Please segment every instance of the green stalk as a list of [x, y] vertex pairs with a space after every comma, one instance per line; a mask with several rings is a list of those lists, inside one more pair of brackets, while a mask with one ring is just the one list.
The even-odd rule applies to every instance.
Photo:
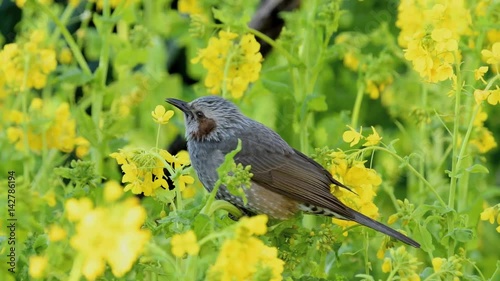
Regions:
[[[458, 157], [459, 152], [458, 149], [460, 116], [461, 94], [462, 76], [461, 78], [460, 67], [457, 63], [456, 80], [455, 105], [454, 112], [454, 122], [453, 133], [452, 148], [452, 168], [450, 176], [450, 185], [448, 203], [448, 210], [454, 210], [455, 205], [455, 201], [457, 182], [458, 181], [457, 174], [459, 172], [461, 161]], [[449, 212], [447, 216], [448, 228], [449, 233], [454, 227], [454, 212]], [[449, 258], [454, 255], [455, 240], [449, 238], [448, 253]], [[466, 145], [466, 143], [462, 143], [462, 145]]]
[[100, 122], [103, 109], [103, 93], [106, 87], [106, 81], [109, 65], [109, 36], [112, 26], [109, 22], [111, 21], [110, 14], [111, 7], [110, 6], [109, 0], [104, 0], [102, 25], [101, 30], [101, 35], [102, 43], [97, 74], [100, 76], [95, 78], [101, 83], [92, 89], [91, 95], [92, 101], [91, 107], [92, 113], [92, 118], [96, 131], [98, 147], [94, 150], [92, 150], [92, 159], [95, 164], [97, 174], [102, 174], [103, 164], [103, 153], [104, 147], [103, 136], [100, 127]]
[[[466, 133], [463, 140], [461, 144], [460, 151], [458, 155], [458, 162], [460, 162], [464, 159], [468, 145], [469, 139], [473, 129], [475, 119], [481, 108], [482, 104], [476, 104], [474, 107], [473, 113], [470, 118]], [[465, 184], [463, 188], [458, 191], [459, 205], [456, 207], [463, 207], [467, 205], [468, 184]], [[495, 81], [496, 81], [500, 78], [500, 74], [498, 74], [490, 80], [484, 90], [486, 91], [490, 89], [493, 85]]]
[[357, 81], [357, 91], [355, 103], [353, 109], [351, 121], [351, 127], [355, 129], [357, 128], [358, 124], [359, 115], [362, 102], [364, 95], [364, 85], [363, 87], [362, 82], [363, 74], [362, 76], [360, 72], [357, 77], [359, 77]]
[[61, 33], [65, 39], [71, 50], [76, 60], [83, 72], [87, 75], [93, 75], [80, 49], [75, 41], [64, 24], [60, 21], [58, 17], [56, 17], [48, 7], [42, 4], [37, 1], [33, 1], [41, 11], [45, 13], [54, 23], [59, 29]]
[[21, 88], [21, 101], [23, 116], [27, 120], [23, 120], [22, 124], [23, 134], [23, 141], [25, 161], [23, 161], [23, 175], [26, 182], [29, 183], [30, 181], [30, 165], [29, 161], [31, 152], [30, 153], [30, 148], [28, 138], [28, 128], [27, 117], [29, 116], [28, 111], [28, 95], [29, 91], [27, 89], [27, 82], [30, 65], [30, 55], [25, 55], [24, 73]]

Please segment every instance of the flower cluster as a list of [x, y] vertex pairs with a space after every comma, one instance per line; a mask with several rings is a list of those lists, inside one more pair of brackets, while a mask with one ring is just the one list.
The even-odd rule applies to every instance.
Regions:
[[[331, 156], [332, 158], [331, 174], [340, 182], [351, 188], [355, 193], [343, 188], [335, 187], [332, 189], [332, 193], [344, 203], [348, 206], [374, 219], [378, 218], [378, 209], [373, 202], [375, 195], [376, 188], [382, 183], [381, 179], [377, 173], [372, 169], [366, 168], [363, 161], [348, 159], [343, 151], [333, 152]], [[356, 224], [355, 222], [342, 220], [333, 218], [334, 223], [345, 228]], [[348, 235], [346, 231], [344, 235]]]
[[191, 62], [196, 63], [201, 62], [203, 66], [208, 72], [204, 82], [206, 87], [209, 88], [212, 94], [218, 94], [222, 91], [224, 95], [226, 91], [231, 93], [234, 98], [240, 98], [251, 82], [255, 82], [258, 79], [261, 68], [262, 56], [259, 51], [260, 47], [253, 34], [247, 34], [240, 36], [238, 34], [227, 31], [219, 31], [219, 37], [211, 37], [205, 49], [199, 50], [198, 55]]
[[397, 275], [399, 279], [394, 278], [393, 280], [398, 280], [419, 281], [420, 277], [416, 271], [420, 263], [417, 258], [413, 256], [407, 252], [405, 246], [401, 246], [396, 249], [392, 248], [389, 251], [389, 257], [386, 257], [382, 265], [382, 271], [386, 273], [391, 272], [392, 276]]
[[[38, 153], [44, 148], [53, 149], [57, 149], [66, 153], [72, 152], [76, 148], [75, 153], [80, 158], [88, 154], [90, 143], [84, 138], [76, 135], [76, 122], [71, 116], [69, 104], [64, 102], [58, 105], [56, 109], [54, 104], [45, 104], [41, 99], [37, 98], [32, 100], [29, 110], [29, 115], [25, 115], [21, 112], [14, 110], [4, 112], [4, 118], [12, 124], [7, 130], [7, 136], [10, 142], [14, 144], [15, 148], [20, 151], [25, 151], [25, 140], [31, 150]], [[23, 129], [25, 124], [28, 130]]]
[[172, 249], [172, 253], [177, 257], [182, 257], [186, 254], [193, 255], [197, 255], [200, 249], [200, 247], [197, 241], [194, 231], [191, 230], [187, 232], [182, 234], [177, 234], [173, 236], [171, 241]]
[[214, 265], [209, 268], [207, 280], [233, 281], [254, 280], [268, 280], [275, 281], [282, 280], [281, 274], [284, 268], [284, 262], [277, 257], [278, 252], [276, 248], [267, 246], [260, 240], [252, 235], [261, 235], [267, 233], [267, 228], [266, 224], [268, 219], [264, 214], [249, 218], [243, 218], [238, 222], [236, 232], [236, 237], [225, 241]]
[[[140, 149], [122, 150], [109, 155], [114, 158], [121, 167], [123, 173], [122, 182], [127, 184], [124, 190], [130, 191], [135, 194], [139, 194], [143, 193], [146, 196], [155, 196], [155, 190], [161, 187], [168, 188], [168, 185], [164, 171], [167, 162], [177, 170], [181, 169], [190, 163], [189, 157], [187, 151], [182, 151], [175, 155], [171, 155], [167, 150], [159, 150], [159, 152], [150, 152]], [[191, 176], [180, 174], [178, 183], [180, 191], [184, 191], [187, 184], [191, 184], [195, 181]]]
[[448, 258], [449, 259], [436, 257], [432, 259], [432, 264], [434, 272], [433, 275], [439, 278], [435, 280], [448, 280], [459, 281], [462, 276], [462, 269], [461, 258], [457, 256], [452, 256]]
[[453, 65], [459, 61], [460, 57], [458, 46], [458, 42], [461, 36], [470, 33], [471, 18], [469, 10], [466, 7], [465, 1], [461, 0], [457, 1], [447, 0], [407, 0], [401, 2], [398, 9], [398, 19], [396, 24], [401, 30], [398, 41], [401, 46], [407, 48], [405, 51], [405, 58], [412, 62], [414, 69], [419, 73], [421, 77], [433, 83], [449, 79], [454, 75]]
[[43, 31], [35, 30], [30, 36], [28, 41], [24, 44], [14, 43], [6, 44], [0, 52], [0, 76], [4, 79], [3, 83], [5, 88], [15, 91], [22, 91], [33, 88], [37, 89], [41, 89], [47, 84], [47, 76], [57, 67], [56, 54], [55, 49], [48, 47], [44, 47], [44, 43], [46, 36]]
[[496, 227], [496, 231], [500, 233], [500, 211], [499, 213], [500, 208], [500, 204], [497, 204], [497, 205], [490, 207], [485, 208], [481, 214], [480, 219], [484, 221], [489, 221], [490, 224], [494, 224], [495, 220], [498, 225], [498, 227]]
[[[89, 198], [76, 199], [72, 198], [65, 202], [66, 218], [76, 224], [76, 233], [70, 238], [70, 246], [77, 251], [83, 259], [81, 273], [89, 280], [94, 280], [104, 273], [106, 264], [110, 266], [112, 273], [119, 278], [129, 271], [142, 252], [151, 235], [149, 231], [141, 228], [146, 219], [146, 211], [139, 203], [138, 198], [129, 198], [122, 201], [108, 201], [117, 197], [115, 196], [108, 197], [107, 207], [94, 207], [92, 202]], [[114, 194], [116, 190], [105, 190], [106, 193]], [[113, 188], [108, 186], [104, 189]]]
[[370, 134], [366, 137], [362, 135], [362, 134], [351, 127], [347, 126], [350, 129], [343, 133], [343, 140], [348, 143], [350, 143], [351, 147], [359, 143], [360, 140], [363, 139], [367, 141], [362, 145], [365, 146], [374, 146], [379, 144], [382, 139], [378, 133], [372, 125], [371, 129], [372, 127], [372, 134]]

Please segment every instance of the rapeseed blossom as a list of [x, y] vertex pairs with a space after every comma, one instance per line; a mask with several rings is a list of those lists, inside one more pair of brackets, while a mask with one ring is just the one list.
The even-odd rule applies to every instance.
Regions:
[[487, 221], [491, 224], [497, 223], [499, 225], [496, 227], [496, 231], [500, 233], [500, 211], [499, 213], [500, 207], [500, 203], [496, 205], [491, 207], [486, 207], [480, 215], [480, 219], [483, 221]]
[[233, 281], [258, 280], [266, 280], [277, 281], [282, 280], [281, 274], [284, 268], [284, 262], [276, 256], [279, 254], [276, 248], [267, 246], [260, 240], [252, 235], [264, 234], [267, 230], [267, 216], [263, 215], [248, 218], [244, 218], [238, 222], [235, 237], [225, 241], [214, 265], [209, 268], [208, 275], [208, 280]]
[[[181, 169], [190, 163], [189, 157], [186, 151], [182, 151], [174, 156], [165, 150], [159, 150], [158, 153], [154, 152], [150, 152], [140, 149], [133, 150], [122, 150], [109, 155], [114, 158], [121, 167], [124, 174], [122, 178], [122, 183], [127, 183], [123, 191], [131, 191], [135, 194], [143, 194], [146, 196], [155, 196], [155, 191], [161, 187], [167, 189], [168, 185], [164, 171], [165, 162], [173, 166], [175, 170]], [[186, 185], [194, 183], [194, 178], [188, 175], [180, 175], [178, 184], [180, 191], [186, 190]]]
[[[54, 109], [55, 104], [45, 104], [39, 97], [32, 100], [30, 107], [29, 115], [25, 116], [22, 112], [16, 111], [11, 111], [10, 121], [13, 125], [7, 128], [7, 137], [17, 150], [21, 151], [25, 150], [24, 141], [26, 137], [29, 149], [37, 153], [41, 152], [45, 143], [47, 149], [56, 149], [66, 153], [71, 153], [74, 149], [76, 154], [80, 159], [89, 153], [90, 143], [83, 137], [77, 136], [76, 131], [76, 122], [71, 115], [69, 104], [64, 102], [60, 104]], [[27, 123], [27, 133], [23, 129], [23, 123]]]
[[[375, 191], [382, 181], [379, 175], [372, 169], [365, 167], [363, 161], [348, 159], [343, 152], [335, 152], [331, 154], [332, 158], [331, 175], [342, 183], [350, 187], [354, 193], [346, 189], [337, 187], [332, 187], [332, 194], [341, 200], [345, 204], [354, 209], [366, 215], [371, 218], [375, 219], [379, 216], [377, 207], [373, 202], [375, 195]], [[336, 224], [345, 228], [357, 224], [354, 222], [333, 218], [332, 221]], [[347, 231], [343, 234], [347, 235]]]
[[36, 29], [30, 36], [28, 41], [24, 43], [14, 43], [6, 44], [0, 52], [0, 76], [4, 77], [4, 88], [14, 91], [23, 91], [27, 89], [42, 89], [46, 85], [48, 75], [57, 67], [56, 52], [52, 47], [46, 47], [45, 42], [46, 36], [45, 32]]
[[66, 202], [67, 218], [76, 224], [76, 233], [71, 237], [70, 242], [71, 247], [77, 251], [83, 260], [81, 271], [84, 276], [89, 280], [94, 280], [103, 274], [105, 269], [105, 264], [109, 265], [113, 274], [117, 277], [121, 277], [130, 270], [135, 262], [143, 251], [145, 246], [151, 235], [149, 231], [141, 228], [146, 219], [146, 212], [139, 202], [137, 198], [129, 198], [123, 201], [116, 201], [111, 203], [105, 207], [93, 207], [91, 201], [87, 198], [77, 199], [71, 198]]
[[385, 258], [381, 268], [384, 273], [388, 273], [391, 272], [391, 276], [398, 276], [393, 279], [398, 280], [417, 281], [421, 280], [419, 275], [417, 271], [419, 264], [418, 259], [408, 252], [407, 251], [405, 246], [401, 246], [396, 249], [392, 248], [388, 250], [389, 255]]
[[205, 85], [212, 94], [218, 94], [227, 90], [234, 98], [240, 98], [248, 87], [250, 83], [254, 82], [258, 79], [263, 58], [259, 51], [260, 45], [252, 34], [239, 35], [231, 32], [223, 30], [219, 32], [218, 37], [211, 37], [207, 47], [198, 51], [198, 56], [191, 61], [195, 63], [201, 62], [203, 66], [208, 72], [204, 81]]
[[460, 37], [471, 33], [471, 16], [464, 0], [405, 0], [400, 2], [398, 9], [398, 19], [396, 24], [401, 30], [398, 40], [399, 44], [405, 49], [405, 58], [412, 62], [413, 68], [427, 81], [433, 83], [453, 78], [454, 73], [453, 66], [460, 61], [460, 53], [458, 48], [458, 44]]
[[177, 234], [173, 236], [171, 241], [172, 249], [172, 253], [177, 257], [182, 257], [186, 254], [193, 255], [197, 255], [200, 249], [200, 247], [197, 241], [195, 233], [191, 230], [187, 232], [182, 234]]

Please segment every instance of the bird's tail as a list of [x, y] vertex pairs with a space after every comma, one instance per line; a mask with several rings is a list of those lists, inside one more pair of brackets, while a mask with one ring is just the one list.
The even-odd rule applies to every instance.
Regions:
[[412, 239], [393, 229], [364, 215], [358, 212], [351, 209], [351, 213], [353, 217], [352, 221], [353, 220], [362, 225], [366, 226], [383, 233], [387, 235], [403, 242], [416, 248], [420, 248], [420, 244]]

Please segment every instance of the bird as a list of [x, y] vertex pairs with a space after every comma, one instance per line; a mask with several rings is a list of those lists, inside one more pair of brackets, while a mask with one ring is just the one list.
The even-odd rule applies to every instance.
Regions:
[[234, 157], [235, 164], [249, 165], [252, 174], [250, 187], [244, 189], [247, 200], [245, 205], [241, 197], [233, 195], [224, 186], [220, 187], [215, 197], [229, 202], [247, 213], [258, 214], [265, 214], [272, 218], [283, 220], [289, 219], [301, 211], [305, 213], [332, 217], [356, 222], [392, 237], [414, 247], [419, 248], [419, 243], [403, 234], [348, 207], [330, 192], [330, 185], [350, 189], [338, 181], [322, 166], [301, 152], [293, 148], [277, 133], [268, 127], [244, 115], [234, 103], [219, 96], [212, 95], [200, 97], [190, 102], [186, 102], [175, 98], [166, 98], [167, 102], [181, 110], [184, 114], [185, 136], [192, 165], [204, 187], [210, 192], [218, 179], [217, 169], [224, 161], [226, 154], [236, 149], [239, 139], [241, 143], [241, 149]]

